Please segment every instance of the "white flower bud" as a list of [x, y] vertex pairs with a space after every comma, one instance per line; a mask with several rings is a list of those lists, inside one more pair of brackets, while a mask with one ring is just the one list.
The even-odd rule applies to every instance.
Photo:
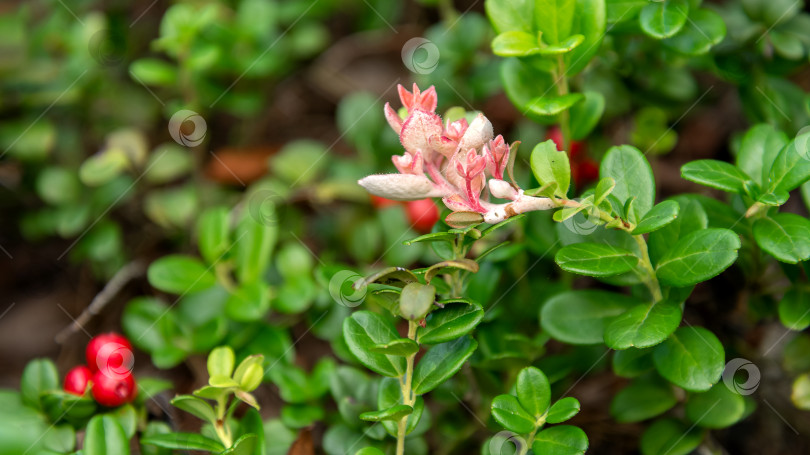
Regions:
[[357, 182], [369, 192], [374, 195], [394, 200], [414, 200], [423, 199], [429, 197], [441, 197], [447, 194], [433, 184], [433, 182], [424, 175], [404, 174], [375, 174], [363, 178]]

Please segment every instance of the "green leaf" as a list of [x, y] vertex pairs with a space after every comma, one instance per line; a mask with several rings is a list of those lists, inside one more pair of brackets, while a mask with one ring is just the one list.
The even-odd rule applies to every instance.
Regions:
[[492, 49], [494, 54], [504, 57], [523, 57], [536, 54], [540, 51], [539, 43], [536, 36], [530, 33], [519, 31], [507, 31], [496, 36], [492, 43]]
[[558, 151], [556, 145], [551, 139], [534, 147], [531, 156], [531, 165], [532, 171], [540, 184], [543, 185], [553, 182], [557, 182], [557, 189], [554, 193], [561, 197], [566, 197], [570, 183], [570, 166], [568, 157], [565, 152]]
[[[677, 242], [681, 238], [694, 231], [705, 229], [708, 225], [708, 216], [703, 206], [700, 201], [693, 197], [683, 195], [672, 198], [678, 203], [680, 208], [678, 217], [672, 222], [660, 229], [651, 233], [649, 237], [648, 242], [650, 257], [654, 264], [657, 264], [660, 260]], [[739, 217], [735, 216], [734, 220]]]
[[225, 310], [228, 317], [236, 321], [253, 321], [262, 319], [270, 309], [270, 297], [271, 291], [268, 284], [263, 281], [256, 281], [242, 284], [231, 294], [226, 302]]
[[637, 380], [632, 382], [615, 395], [610, 406], [610, 413], [619, 423], [639, 422], [660, 415], [675, 406], [678, 401], [673, 389], [671, 386], [659, 380]]
[[669, 381], [687, 390], [697, 392], [706, 391], [719, 380], [724, 368], [724, 361], [725, 357], [722, 345], [713, 333], [701, 327], [681, 327], [664, 342], [655, 348], [653, 355], [655, 365], [659, 373]]
[[385, 453], [379, 449], [372, 447], [365, 447], [356, 452], [354, 455], [385, 455]]
[[233, 349], [228, 346], [221, 346], [212, 350], [207, 359], [207, 370], [210, 378], [219, 377], [231, 378], [235, 365], [235, 355]]
[[271, 254], [276, 242], [278, 233], [278, 225], [268, 221], [266, 215], [258, 220], [253, 218], [254, 215], [251, 210], [245, 210], [235, 232], [236, 245], [235, 258], [236, 275], [240, 283], [247, 283], [259, 280], [264, 274], [270, 262]]
[[207, 210], [201, 214], [198, 223], [198, 243], [201, 254], [208, 263], [213, 264], [223, 256], [229, 249], [229, 210], [225, 207], [216, 207]]
[[147, 444], [170, 449], [183, 450], [198, 450], [219, 453], [225, 449], [223, 445], [218, 441], [198, 434], [190, 433], [170, 433], [166, 434], [155, 434], [141, 439], [141, 444]]
[[596, 243], [578, 243], [562, 247], [555, 256], [555, 262], [564, 270], [583, 275], [602, 277], [618, 275], [633, 270], [639, 263], [639, 259], [632, 252], [606, 244]]
[[529, 33], [534, 33], [534, 0], [486, 0], [485, 5], [486, 13], [497, 33], [503, 33], [508, 31], [517, 30]]
[[386, 420], [393, 421], [397, 421], [413, 412], [413, 408], [411, 406], [399, 404], [387, 409], [371, 412], [367, 412], [360, 414], [359, 419], [366, 421], [370, 421], [377, 422]]
[[575, 0], [575, 11], [573, 15], [573, 22], [570, 30], [570, 34], [580, 34], [584, 36], [584, 40], [577, 48], [563, 56], [565, 67], [565, 73], [567, 77], [572, 78], [589, 64], [592, 58], [601, 47], [601, 42], [606, 33], [606, 9], [604, 0]]
[[641, 348], [651, 347], [662, 342], [677, 329], [683, 315], [679, 304], [663, 301], [662, 302], [638, 305], [617, 317], [606, 327], [604, 336], [606, 345], [610, 348], [620, 350], [632, 347]]
[[522, 407], [515, 396], [505, 394], [497, 396], [493, 399], [491, 407], [492, 413], [492, 417], [506, 429], [519, 434], [526, 434], [532, 432], [536, 425], [536, 419]]
[[585, 453], [590, 445], [587, 436], [584, 431], [577, 427], [568, 425], [559, 425], [544, 430], [536, 435], [532, 447], [535, 454], [552, 455], [580, 455]]
[[220, 455], [253, 455], [258, 443], [258, 436], [255, 434], [244, 434], [234, 442], [234, 446], [220, 453]]
[[429, 349], [425, 355], [420, 359], [414, 370], [413, 377], [413, 390], [416, 395], [421, 395], [432, 390], [451, 377], [462, 367], [464, 363], [473, 353], [477, 347], [477, 342], [470, 337], [466, 336], [456, 340], [436, 345]]
[[770, 217], [760, 218], [754, 223], [753, 230], [754, 238], [760, 247], [780, 261], [792, 264], [810, 259], [810, 220], [798, 215], [790, 213], [779, 213]]
[[191, 414], [211, 424], [215, 424], [217, 420], [216, 414], [210, 404], [203, 399], [190, 395], [179, 395], [171, 400], [171, 404], [178, 408]]
[[678, 420], [672, 419], [663, 419], [655, 422], [643, 433], [641, 440], [641, 451], [642, 455], [686, 455], [690, 453], [699, 446], [703, 439], [703, 431], [693, 426], [688, 426]]
[[168, 63], [158, 59], [146, 58], [136, 60], [132, 63], [129, 69], [130, 75], [137, 81], [143, 84], [159, 86], [170, 86], [176, 84], [177, 80], [177, 69]]
[[741, 140], [740, 149], [736, 158], [736, 165], [761, 186], [765, 186], [773, 162], [778, 154], [788, 142], [788, 138], [783, 132], [779, 131], [769, 124], [758, 124], [748, 130]]
[[806, 181], [810, 178], [810, 132], [805, 132], [794, 139], [783, 148], [776, 157], [768, 175], [769, 187], [769, 192], [789, 192], [796, 188]]
[[655, 182], [650, 164], [639, 150], [632, 146], [625, 145], [613, 147], [608, 150], [600, 165], [600, 178], [611, 177], [617, 183], [612, 194], [623, 204], [632, 197], [636, 198], [634, 205], [637, 220], [641, 220], [644, 216], [653, 206], [655, 198]]
[[301, 404], [285, 405], [281, 411], [281, 419], [286, 426], [292, 428], [304, 428], [324, 419], [324, 408], [317, 405]]
[[97, 187], [102, 185], [111, 181], [123, 173], [130, 165], [129, 160], [124, 152], [120, 149], [109, 149], [89, 157], [81, 166], [79, 170], [79, 176], [83, 184], [92, 187]]
[[611, 292], [592, 290], [568, 291], [556, 295], [546, 302], [541, 311], [540, 321], [543, 329], [554, 339], [571, 344], [582, 345], [603, 343], [604, 330], [613, 318], [623, 313], [641, 301], [634, 298]]
[[537, 53], [540, 55], [549, 57], [567, 53], [570, 52], [579, 46], [584, 40], [584, 36], [580, 34], [575, 34], [558, 43], [549, 45], [541, 45]]
[[565, 397], [554, 403], [550, 408], [546, 417], [546, 422], [554, 424], [557, 423], [561, 423], [568, 420], [579, 413], [581, 407], [579, 401], [573, 397]]
[[426, 320], [425, 328], [419, 326], [417, 333], [417, 339], [420, 344], [437, 344], [453, 340], [469, 333], [483, 320], [484, 312], [480, 305], [463, 302], [445, 304], [445, 308], [433, 311]]
[[401, 338], [390, 342], [373, 346], [369, 351], [373, 353], [397, 356], [403, 356], [403, 357], [411, 355], [419, 351], [419, 345], [412, 340], [405, 338]]
[[59, 386], [60, 382], [58, 372], [54, 363], [50, 359], [45, 358], [32, 360], [28, 363], [23, 371], [20, 384], [21, 395], [23, 403], [33, 408], [42, 409], [42, 404], [41, 397], [44, 392], [54, 390], [60, 390]]
[[547, 43], [552, 44], [558, 43], [571, 35], [572, 28], [576, 3], [575, 0], [535, 0], [535, 25], [542, 34], [543, 38]]
[[729, 192], [738, 193], [742, 192], [744, 182], [751, 178], [734, 165], [722, 161], [706, 159], [690, 162], [685, 165], [681, 168], [681, 174], [684, 179], [707, 186]]
[[717, 429], [728, 427], [734, 424], [745, 416], [746, 406], [744, 397], [731, 389], [721, 381], [706, 392], [691, 394], [688, 399], [685, 406], [685, 413], [687, 418], [699, 426], [706, 428]]
[[639, 13], [645, 6], [649, 4], [649, 0], [606, 0], [606, 7], [607, 23], [612, 24], [629, 21], [638, 17]]
[[403, 287], [400, 297], [400, 302], [399, 309], [402, 316], [412, 321], [417, 321], [423, 319], [430, 311], [436, 298], [436, 288], [430, 285], [424, 285], [420, 283], [410, 283]]
[[615, 187], [616, 183], [614, 179], [610, 177], [606, 177], [599, 180], [594, 193], [594, 205], [598, 205], [602, 203], [612, 192]]
[[123, 429], [118, 420], [111, 416], [107, 415], [97, 415], [90, 420], [87, 425], [83, 451], [85, 455], [106, 455], [111, 454], [130, 455], [129, 442]]
[[592, 91], [583, 92], [584, 98], [583, 102], [575, 104], [570, 110], [571, 138], [575, 140], [582, 140], [594, 129], [599, 122], [605, 110], [605, 98], [600, 92]]
[[452, 212], [446, 216], [444, 222], [450, 227], [458, 229], [463, 229], [483, 223], [485, 218], [480, 213], [467, 211], [455, 211], [457, 212]]
[[801, 331], [810, 326], [810, 291], [805, 287], [793, 286], [784, 296], [779, 302], [778, 307], [779, 318], [783, 325], [791, 330]]
[[532, 98], [524, 108], [535, 115], [542, 116], [553, 116], [562, 113], [584, 99], [583, 95], [579, 93], [571, 93], [557, 96], [548, 95]]
[[679, 204], [673, 200], [668, 200], [655, 205], [641, 220], [630, 234], [639, 235], [652, 232], [662, 228], [675, 220], [678, 216], [680, 209]]
[[[380, 381], [377, 393], [377, 409], [388, 409], [403, 404], [402, 399], [401, 386], [398, 379], [392, 378], [384, 378]], [[425, 408], [423, 398], [417, 396], [413, 408], [413, 412], [407, 417], [406, 434], [409, 434], [415, 430], [421, 419]], [[397, 434], [397, 422], [389, 421], [384, 420], [382, 423], [386, 431], [395, 438]]]
[[526, 367], [521, 370], [517, 377], [516, 390], [518, 399], [521, 405], [529, 414], [533, 414], [536, 419], [544, 415], [550, 406], [551, 394], [549, 382], [546, 376], [540, 369], [533, 367]]
[[689, 2], [686, 0], [665, 0], [663, 1], [651, 2], [641, 10], [639, 18], [642, 31], [651, 37], [658, 39], [670, 37], [679, 32], [686, 23], [689, 11]]
[[737, 251], [741, 246], [739, 237], [731, 230], [719, 228], [711, 228], [703, 230], [692, 232], [677, 241], [658, 263], [656, 269], [656, 274], [661, 282], [666, 285], [680, 287], [692, 285], [709, 279], [719, 274], [733, 263], [737, 257]]
[[216, 277], [202, 262], [195, 258], [181, 255], [169, 255], [155, 261], [148, 267], [148, 280], [153, 287], [165, 292], [181, 295], [202, 291], [210, 288], [216, 284]]
[[343, 332], [346, 342], [350, 350], [362, 364], [381, 375], [391, 377], [401, 377], [405, 372], [405, 359], [401, 357], [373, 353], [369, 350], [376, 345], [388, 343], [399, 338], [399, 335], [391, 325], [380, 316], [369, 311], [358, 311], [344, 321]]
[[797, 377], [792, 386], [791, 400], [798, 409], [805, 410], [810, 410], [810, 373], [804, 373]]
[[726, 37], [726, 25], [721, 16], [713, 11], [701, 8], [690, 12], [688, 23], [682, 28], [678, 34], [662, 41], [665, 46], [688, 56], [696, 56], [705, 54], [709, 52], [712, 46], [720, 43]]
[[629, 349], [614, 352], [612, 360], [612, 365], [613, 371], [617, 376], [627, 378], [635, 378], [655, 368], [652, 359], [652, 349], [647, 349], [627, 348]]

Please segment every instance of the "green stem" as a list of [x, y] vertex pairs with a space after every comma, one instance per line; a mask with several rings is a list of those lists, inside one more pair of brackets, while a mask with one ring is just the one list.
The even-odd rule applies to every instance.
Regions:
[[[401, 392], [404, 405], [413, 406], [415, 402], [415, 397], [412, 390], [412, 381], [416, 352], [406, 357], [406, 371], [404, 379], [401, 382]], [[404, 455], [404, 446], [407, 427], [408, 416], [403, 416], [398, 423], [396, 455]], [[409, 320], [408, 338], [415, 341], [416, 337], [417, 323]]]
[[[568, 83], [565, 71], [565, 64], [563, 55], [559, 55], [555, 80], [555, 84], [557, 87], [558, 95], [563, 96], [569, 93]], [[563, 139], [563, 149], [567, 151], [569, 150], [570, 142], [571, 141], [570, 114], [568, 108], [560, 114], [560, 128]]]
[[532, 444], [537, 432], [542, 426], [542, 424], [536, 425], [533, 431], [526, 436], [525, 440], [526, 444], [520, 448], [519, 455], [527, 455], [528, 451]]
[[653, 303], [657, 303], [663, 300], [662, 292], [654, 269], [651, 262], [646, 241], [643, 235], [632, 235], [639, 247], [641, 254], [642, 267], [645, 271], [647, 276], [644, 280], [645, 284], [649, 289], [653, 298]]
[[227, 398], [224, 396], [217, 400], [217, 405], [216, 410], [217, 420], [214, 424], [215, 431], [220, 440], [226, 448], [230, 448], [233, 442], [230, 430], [227, 425]]

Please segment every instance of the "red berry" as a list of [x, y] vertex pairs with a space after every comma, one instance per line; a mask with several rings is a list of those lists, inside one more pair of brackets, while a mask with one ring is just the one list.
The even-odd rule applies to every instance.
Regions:
[[439, 218], [439, 211], [432, 199], [428, 198], [423, 200], [410, 201], [406, 203], [406, 212], [408, 220], [414, 230], [422, 234], [430, 233]]
[[371, 195], [371, 205], [377, 209], [381, 209], [396, 205], [401, 202], [380, 197], [375, 195]]
[[109, 407], [116, 407], [127, 403], [133, 400], [137, 394], [137, 389], [134, 378], [130, 372], [122, 375], [108, 374], [101, 370], [94, 374], [92, 378], [93, 386], [91, 390], [93, 397], [99, 404]]
[[578, 164], [579, 171], [578, 174], [577, 185], [584, 185], [590, 182], [596, 181], [599, 176], [599, 168], [598, 164], [594, 161], [587, 158]]
[[83, 365], [72, 368], [66, 375], [64, 381], [64, 391], [73, 394], [81, 396], [84, 395], [92, 376], [90, 369]]
[[120, 375], [131, 370], [134, 360], [132, 345], [125, 337], [115, 333], [108, 333], [94, 337], [88, 344], [86, 350], [86, 357], [87, 365], [92, 372], [103, 370], [111, 371], [114, 374]]
[[[547, 133], [547, 139], [553, 140], [556, 145], [558, 150], [563, 150], [563, 142], [564, 144], [563, 136], [561, 130], [558, 126], [552, 126]], [[568, 152], [569, 156], [573, 159], [577, 157], [582, 153], [584, 144], [582, 142], [571, 140], [570, 143]]]

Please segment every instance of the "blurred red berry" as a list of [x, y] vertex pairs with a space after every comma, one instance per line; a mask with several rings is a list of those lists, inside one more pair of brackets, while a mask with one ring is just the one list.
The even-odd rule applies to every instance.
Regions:
[[104, 370], [112, 375], [122, 375], [130, 371], [134, 363], [133, 347], [125, 337], [116, 333], [108, 333], [94, 337], [88, 344], [86, 350], [86, 360], [88, 368], [94, 373], [100, 370]]
[[87, 387], [90, 382], [92, 377], [92, 373], [88, 367], [82, 365], [73, 368], [65, 375], [63, 391], [73, 394], [81, 396], [85, 394]]
[[599, 176], [599, 165], [594, 161], [590, 159], [586, 158], [578, 164], [579, 170], [579, 180], [576, 182], [578, 186], [586, 184], [597, 180]]
[[[564, 142], [563, 137], [561, 130], [558, 126], [552, 126], [547, 133], [547, 139], [550, 139], [554, 141], [556, 145], [558, 150], [564, 150], [563, 145]], [[579, 156], [583, 152], [583, 148], [584, 144], [582, 142], [571, 140], [570, 143], [568, 153], [570, 158], [573, 159]]]
[[92, 390], [92, 395], [96, 402], [104, 406], [111, 407], [117, 407], [132, 401], [137, 396], [137, 389], [134, 378], [131, 373], [120, 375], [111, 375], [102, 370], [95, 372], [92, 378], [93, 384]]
[[373, 195], [371, 195], [371, 205], [377, 209], [381, 209], [399, 204], [401, 202], [388, 199]]
[[413, 229], [417, 232], [423, 234], [429, 233], [439, 218], [439, 211], [432, 199], [428, 198], [423, 200], [410, 201], [406, 203], [406, 212], [408, 221]]

